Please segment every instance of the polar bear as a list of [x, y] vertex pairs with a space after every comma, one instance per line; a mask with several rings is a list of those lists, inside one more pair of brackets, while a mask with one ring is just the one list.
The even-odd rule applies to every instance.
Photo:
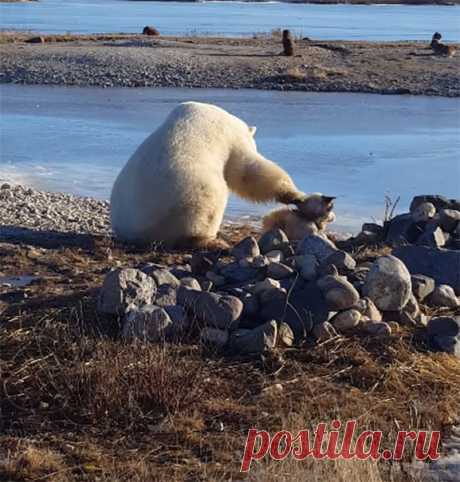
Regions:
[[118, 175], [113, 187], [111, 197], [111, 221], [115, 235], [123, 241], [139, 244], [160, 242], [167, 246], [212, 247], [221, 224], [230, 191], [246, 199], [256, 202], [275, 201], [286, 204], [296, 204], [305, 199], [305, 194], [298, 189], [288, 174], [281, 168], [258, 152], [254, 138], [256, 128], [248, 126], [244, 121], [214, 105], [194, 102], [187, 102], [179, 105], [172, 111], [163, 124], [141, 144]]

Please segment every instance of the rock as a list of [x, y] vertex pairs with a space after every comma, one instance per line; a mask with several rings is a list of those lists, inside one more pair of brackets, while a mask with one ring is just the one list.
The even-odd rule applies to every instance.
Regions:
[[251, 236], [245, 238], [233, 247], [231, 251], [231, 255], [238, 259], [249, 257], [254, 257], [260, 254], [259, 246], [256, 239]]
[[363, 294], [371, 299], [380, 310], [387, 311], [393, 311], [402, 309], [407, 302], [411, 293], [411, 278], [409, 273], [403, 262], [393, 256], [389, 255], [378, 258], [373, 264], [366, 278], [363, 288]]
[[255, 256], [249, 264], [251, 267], [256, 268], [262, 268], [268, 266], [270, 262], [269, 261], [267, 257], [263, 255], [257, 255], [259, 256]]
[[360, 312], [362, 316], [374, 321], [382, 321], [382, 315], [374, 303], [370, 298], [364, 297], [357, 302], [353, 307]]
[[108, 273], [106, 276], [98, 298], [98, 311], [106, 314], [119, 315], [123, 314], [130, 305], [140, 306], [145, 305], [149, 305], [153, 303], [156, 295], [156, 284], [153, 279], [138, 269], [128, 268], [119, 268]]
[[164, 284], [166, 284], [176, 288], [180, 285], [180, 281], [166, 268], [150, 263], [141, 268], [141, 271], [154, 279], [158, 287]]
[[435, 283], [434, 279], [423, 275], [416, 274], [411, 276], [412, 291], [417, 300], [421, 302], [429, 295], [433, 292], [435, 287]]
[[427, 325], [427, 332], [428, 338], [432, 345], [439, 350], [453, 354], [460, 359], [460, 316], [450, 317], [442, 317], [432, 318]]
[[318, 342], [323, 342], [338, 336], [338, 334], [332, 324], [326, 321], [322, 323], [314, 325], [313, 330], [313, 334]]
[[295, 338], [294, 333], [290, 326], [286, 323], [282, 322], [279, 324], [278, 333], [278, 344], [285, 347], [289, 347], [293, 346]]
[[281, 248], [290, 243], [287, 236], [283, 231], [279, 229], [274, 229], [276, 230], [271, 230], [264, 233], [259, 240], [258, 245], [259, 243], [260, 253], [265, 254], [273, 250], [280, 250], [284, 252]]
[[442, 229], [447, 232], [450, 233], [454, 232], [460, 222], [460, 211], [456, 210], [448, 209], [442, 209], [440, 212], [439, 224]]
[[302, 256], [296, 256], [295, 261], [298, 268], [303, 279], [310, 281], [314, 280], [317, 276], [317, 272], [319, 265], [318, 261], [316, 256], [307, 254]]
[[335, 253], [337, 250], [333, 242], [328, 239], [324, 236], [318, 234], [316, 235], [309, 235], [305, 236], [298, 246], [297, 251], [297, 255], [314, 255], [320, 263], [324, 261], [327, 257]]
[[446, 243], [446, 237], [440, 227], [429, 226], [418, 238], [416, 244], [420, 246], [434, 247], [437, 248], [443, 247]]
[[221, 270], [221, 274], [224, 278], [230, 282], [246, 282], [253, 279], [257, 277], [259, 271], [257, 268], [249, 267], [242, 267], [237, 263], [231, 263]]
[[349, 331], [356, 327], [359, 323], [361, 318], [361, 314], [358, 310], [354, 309], [350, 309], [345, 311], [340, 312], [331, 319], [331, 323], [337, 331], [342, 332]]
[[432, 203], [428, 202], [423, 202], [416, 207], [412, 213], [412, 218], [415, 223], [426, 222], [435, 216], [436, 212], [436, 208]]
[[413, 294], [412, 292], [411, 294], [408, 301], [405, 306], [404, 305], [403, 311], [411, 316], [412, 318], [417, 319], [421, 313], [419, 305], [417, 300]]
[[191, 310], [196, 317], [205, 323], [211, 326], [222, 329], [227, 329], [238, 320], [243, 310], [243, 303], [236, 296], [222, 295], [214, 293], [196, 291], [181, 287], [178, 289], [178, 302], [182, 305]]
[[165, 306], [164, 309], [169, 316], [172, 322], [171, 331], [170, 329], [172, 335], [180, 335], [188, 329], [190, 325], [185, 309], [181, 306], [177, 305], [172, 305], [168, 306]]
[[128, 339], [140, 339], [144, 341], [157, 342], [165, 339], [172, 325], [172, 321], [165, 310], [153, 305], [145, 305], [139, 308], [135, 307], [128, 311], [123, 325], [122, 334], [123, 338]]
[[412, 213], [416, 210], [418, 206], [424, 203], [428, 202], [434, 205], [434, 206], [437, 211], [443, 208], [449, 208], [451, 204], [449, 200], [445, 197], [441, 195], [421, 195], [419, 196], [415, 196], [412, 201], [410, 207], [410, 212]]
[[455, 308], [459, 306], [460, 304], [454, 291], [453, 288], [448, 285], [438, 285], [434, 290], [427, 300], [430, 305], [438, 307], [444, 307]]
[[150, 36], [160, 36], [160, 32], [154, 27], [150, 26], [145, 26], [142, 33], [145, 35]]
[[173, 305], [177, 304], [177, 289], [169, 284], [163, 284], [158, 288], [155, 300], [155, 305], [162, 307]]
[[399, 246], [414, 243], [424, 230], [414, 222], [411, 214], [402, 214], [395, 217], [389, 221], [387, 231], [385, 238], [386, 243], [392, 246]]
[[279, 281], [270, 278], [266, 278], [266, 279], [257, 283], [254, 287], [252, 291], [254, 295], [260, 296], [264, 291], [272, 290], [274, 288], [279, 289], [280, 285]]
[[243, 303], [243, 308], [242, 317], [254, 317], [258, 314], [259, 310], [259, 304], [258, 300], [256, 296], [250, 293], [245, 293], [238, 297]]
[[370, 321], [370, 322], [363, 324], [362, 327], [364, 332], [374, 336], [387, 336], [391, 335], [391, 328], [389, 324], [385, 322], [378, 322]]
[[291, 276], [294, 274], [294, 270], [291, 268], [281, 263], [271, 263], [268, 267], [267, 271], [267, 275], [272, 278], [276, 280], [278, 280], [286, 278]]
[[372, 233], [378, 236], [378, 237], [382, 235], [383, 235], [383, 227], [375, 223], [363, 223], [361, 231], [366, 232]]
[[321, 271], [330, 265], [335, 265], [339, 273], [344, 274], [348, 273], [350, 271], [354, 270], [356, 266], [356, 262], [353, 257], [344, 251], [338, 250], [332, 254], [327, 257], [321, 264], [320, 269]]
[[225, 277], [216, 273], [212, 271], [208, 271], [206, 274], [206, 278], [213, 283], [216, 287], [223, 286], [226, 282], [226, 281]]
[[323, 294], [329, 311], [340, 311], [348, 309], [354, 306], [358, 301], [360, 297], [358, 292], [351, 283], [348, 282], [346, 278], [341, 276], [328, 275], [321, 278], [317, 281], [317, 285]]
[[181, 285], [188, 288], [200, 291], [202, 289], [200, 283], [195, 278], [191, 277], [182, 277], [180, 281]]
[[271, 321], [251, 330], [237, 330], [232, 333], [230, 337], [230, 344], [233, 350], [241, 354], [260, 354], [266, 351], [270, 351], [275, 347], [277, 339], [277, 325], [276, 321]]
[[213, 345], [219, 348], [223, 348], [228, 342], [229, 338], [229, 332], [226, 330], [222, 330], [214, 328], [206, 327], [200, 332], [200, 338], [203, 343]]
[[460, 292], [460, 252], [453, 250], [431, 248], [420, 246], [406, 246], [393, 249], [393, 255], [399, 258], [407, 267], [412, 274], [421, 274], [433, 278], [437, 284], [446, 284], [452, 287], [458, 295]]
[[283, 261], [284, 257], [283, 252], [279, 250], [273, 250], [271, 251], [270, 251], [265, 255], [269, 262], [279, 262]]
[[205, 275], [207, 271], [211, 271], [214, 267], [215, 262], [211, 257], [202, 253], [193, 253], [190, 263], [191, 265], [191, 269], [193, 274], [201, 275]]

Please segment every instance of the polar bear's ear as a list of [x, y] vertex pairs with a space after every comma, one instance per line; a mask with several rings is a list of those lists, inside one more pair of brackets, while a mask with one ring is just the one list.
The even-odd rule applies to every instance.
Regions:
[[255, 126], [250, 126], [249, 129], [250, 134], [253, 136], [256, 134], [257, 127]]

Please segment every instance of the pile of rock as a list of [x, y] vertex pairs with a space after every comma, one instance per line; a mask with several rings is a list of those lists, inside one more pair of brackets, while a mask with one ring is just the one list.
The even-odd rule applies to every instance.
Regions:
[[[337, 248], [335, 244], [322, 233], [309, 235], [297, 244], [291, 243], [282, 230], [273, 230], [262, 235], [259, 240], [249, 236], [233, 247], [229, 255], [219, 257], [216, 253], [197, 253], [187, 259], [186, 264], [167, 267], [151, 263], [137, 268], [120, 268], [108, 273], [100, 293], [98, 306], [101, 313], [117, 316], [122, 319], [122, 334], [126, 339], [138, 338], [151, 341], [191, 336], [198, 331], [202, 342], [243, 354], [264, 352], [278, 346], [290, 346], [309, 338], [323, 341], [339, 335], [360, 334], [371, 336], [387, 336], [400, 329], [401, 325], [426, 328], [428, 320], [419, 307], [421, 301], [446, 306], [459, 306], [458, 300], [451, 286], [436, 286], [434, 279], [418, 274], [412, 275], [401, 260], [391, 255], [378, 257], [375, 261], [358, 264], [350, 254]], [[445, 317], [430, 321], [428, 335], [437, 348], [460, 355], [460, 318]]]

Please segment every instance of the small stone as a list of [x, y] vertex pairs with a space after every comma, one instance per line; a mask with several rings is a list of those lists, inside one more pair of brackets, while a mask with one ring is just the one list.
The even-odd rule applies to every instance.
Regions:
[[390, 255], [378, 258], [374, 263], [367, 276], [363, 288], [363, 294], [371, 299], [380, 310], [387, 311], [393, 311], [402, 309], [408, 301], [412, 288], [410, 275], [404, 264], [396, 257]]
[[454, 317], [438, 317], [430, 320], [427, 326], [427, 334], [429, 339], [433, 346], [437, 349], [454, 355], [458, 358], [460, 358], [460, 316]]
[[251, 267], [242, 267], [237, 263], [230, 263], [224, 268], [220, 270], [221, 275], [225, 277], [226, 281], [233, 282], [240, 282], [240, 283], [249, 281], [255, 278], [259, 272], [257, 268]]
[[326, 321], [322, 323], [314, 325], [313, 330], [313, 334], [318, 342], [323, 342], [338, 336], [338, 334], [332, 324]]
[[355, 269], [356, 267], [356, 262], [353, 257], [344, 251], [339, 250], [329, 256], [321, 263], [320, 270], [324, 270], [327, 266], [332, 265], [336, 266], [337, 269], [340, 274], [345, 274]]
[[337, 331], [342, 332], [350, 331], [356, 327], [359, 323], [361, 318], [361, 314], [358, 310], [354, 309], [350, 309], [345, 311], [340, 312], [331, 319], [331, 323]]
[[273, 290], [271, 289], [275, 288], [279, 289], [281, 286], [279, 282], [279, 281], [270, 278], [266, 278], [266, 279], [255, 284], [255, 285], [252, 291], [254, 295], [260, 296], [264, 291]]
[[345, 277], [333, 275], [328, 275], [321, 278], [317, 281], [317, 284], [323, 294], [327, 304], [329, 311], [340, 311], [348, 309], [354, 306], [358, 302], [360, 297], [358, 292], [351, 283], [349, 283]]
[[417, 319], [421, 313], [419, 305], [417, 300], [413, 294], [412, 292], [411, 294], [408, 301], [405, 306], [404, 305], [403, 311], [411, 316], [412, 318]]
[[215, 328], [205, 327], [200, 334], [200, 338], [203, 343], [213, 345], [219, 348], [223, 348], [227, 343], [229, 339], [229, 332], [226, 330], [217, 329]]
[[200, 283], [195, 278], [191, 277], [183, 277], [185, 278], [181, 278], [180, 282], [182, 286], [184, 286], [188, 288], [200, 291], [202, 289]]
[[279, 250], [273, 250], [271, 251], [270, 251], [265, 255], [269, 262], [279, 262], [283, 261], [284, 257], [283, 252]]
[[165, 306], [164, 309], [169, 316], [172, 322], [171, 330], [170, 330], [173, 335], [180, 335], [189, 328], [190, 324], [185, 310], [182, 306], [176, 305], [169, 306]]
[[269, 261], [267, 257], [263, 255], [258, 255], [253, 258], [251, 263], [249, 264], [254, 268], [261, 268], [265, 267], [269, 265]]
[[156, 297], [155, 298], [155, 304], [161, 307], [163, 307], [171, 305], [175, 305], [177, 302], [177, 289], [171, 285], [167, 284], [163, 284], [158, 288]]
[[293, 331], [289, 325], [286, 323], [282, 322], [279, 324], [278, 335], [278, 341], [279, 345], [286, 347], [290, 347], [294, 345], [295, 337]]
[[[279, 229], [275, 229], [267, 232], [262, 235], [258, 242], [261, 254], [265, 254], [273, 250], [277, 250], [289, 243], [288, 237], [286, 235], [283, 231]], [[282, 249], [283, 253], [285, 251]]]
[[412, 213], [412, 218], [415, 223], [426, 222], [435, 216], [436, 212], [436, 208], [431, 202], [425, 202], [420, 204], [416, 207]]
[[210, 281], [216, 286], [218, 287], [223, 285], [227, 282], [226, 281], [225, 277], [218, 274], [212, 271], [208, 271], [206, 274], [206, 278]]
[[335, 253], [337, 249], [332, 241], [330, 241], [327, 237], [323, 235], [318, 234], [316, 235], [311, 235], [305, 236], [298, 246], [297, 251], [297, 255], [314, 255], [320, 263], [324, 261], [327, 257]]
[[98, 298], [98, 311], [105, 314], [120, 315], [124, 313], [129, 305], [134, 305], [139, 306], [152, 304], [155, 298], [156, 292], [156, 284], [154, 280], [138, 269], [128, 268], [119, 268], [108, 273], [106, 276]]
[[272, 350], [275, 347], [277, 339], [277, 323], [274, 321], [271, 321], [251, 330], [240, 329], [233, 332], [230, 337], [230, 345], [235, 351], [241, 354], [260, 354], [264, 352]]
[[440, 307], [444, 307], [455, 308], [460, 305], [459, 301], [452, 287], [448, 285], [439, 285], [434, 289], [433, 293], [429, 296], [428, 301], [430, 305]]
[[268, 267], [267, 271], [267, 275], [272, 278], [276, 280], [278, 280], [286, 278], [291, 276], [294, 274], [294, 270], [291, 268], [281, 263], [271, 263]]
[[250, 235], [244, 239], [234, 246], [231, 251], [231, 255], [238, 259], [249, 257], [254, 257], [260, 254], [259, 246], [256, 239]]
[[205, 273], [213, 269], [215, 263], [210, 257], [204, 254], [200, 253], [193, 253], [190, 263], [191, 265], [191, 269], [193, 274], [201, 275], [205, 275]]
[[460, 211], [456, 210], [448, 209], [442, 209], [440, 212], [439, 226], [446, 232], [450, 233], [454, 232], [460, 224]]
[[374, 303], [370, 298], [364, 297], [358, 301], [354, 307], [356, 309], [360, 312], [363, 317], [367, 317], [372, 320], [377, 321], [382, 321], [382, 315]]
[[128, 339], [140, 339], [144, 341], [157, 342], [165, 339], [172, 324], [170, 317], [165, 310], [153, 305], [145, 305], [139, 308], [135, 307], [128, 311], [124, 323], [122, 333], [123, 338]]
[[169, 285], [176, 288], [180, 285], [180, 281], [172, 274], [171, 274], [169, 270], [163, 267], [158, 267], [157, 265], [149, 263], [141, 268], [141, 271], [153, 278], [158, 286], [165, 284]]
[[363, 325], [363, 328], [365, 332], [371, 335], [376, 336], [387, 336], [391, 335], [391, 328], [389, 324], [385, 322], [376, 322], [372, 321]]
[[308, 255], [296, 256], [295, 261], [298, 268], [303, 279], [307, 281], [312, 281], [316, 279], [319, 265], [318, 261], [316, 256], [307, 254]]
[[433, 292], [435, 287], [435, 283], [434, 279], [427, 276], [417, 274], [411, 276], [412, 291], [417, 300], [421, 302], [429, 295]]

